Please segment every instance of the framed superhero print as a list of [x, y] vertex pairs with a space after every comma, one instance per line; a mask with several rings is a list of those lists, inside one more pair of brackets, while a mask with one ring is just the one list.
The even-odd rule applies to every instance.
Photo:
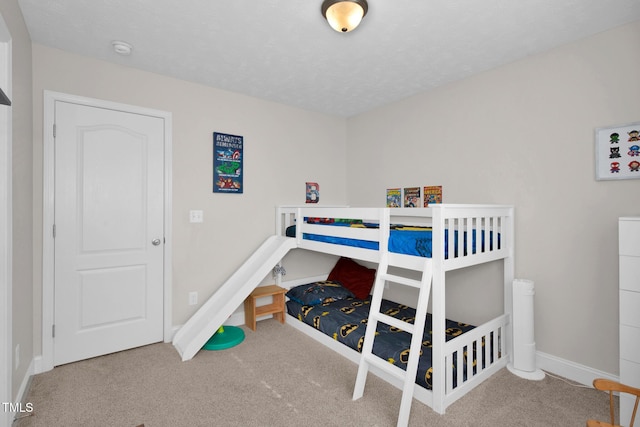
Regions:
[[596, 180], [640, 179], [640, 122], [610, 127], [597, 128], [595, 132], [595, 156]]
[[242, 136], [232, 135], [223, 133], [213, 132], [213, 193], [222, 193], [243, 194], [243, 171], [244, 141]]

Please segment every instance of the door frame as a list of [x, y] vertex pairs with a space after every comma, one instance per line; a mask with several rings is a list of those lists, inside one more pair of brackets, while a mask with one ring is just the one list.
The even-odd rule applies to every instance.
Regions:
[[55, 114], [55, 102], [59, 101], [161, 118], [164, 122], [164, 217], [164, 281], [163, 336], [164, 342], [171, 342], [172, 338], [172, 186], [172, 113], [125, 104], [45, 90], [44, 95], [43, 146], [43, 247], [42, 338], [42, 365], [39, 373], [54, 369], [54, 341], [52, 333], [55, 318], [54, 279], [54, 261], [55, 249], [53, 236], [55, 192], [54, 182], [55, 176], [54, 160], [55, 154], [53, 129]]
[[[13, 247], [12, 242], [12, 212], [13, 208], [12, 197], [12, 111], [10, 106], [0, 106], [0, 150], [0, 171], [5, 171], [0, 174], [0, 236], [0, 312], [0, 385], [0, 402], [13, 402], [12, 390], [13, 384], [13, 354], [12, 348], [13, 342], [12, 327], [13, 329], [12, 272]], [[12, 47], [11, 36], [2, 15], [0, 15], [0, 84], [10, 99], [12, 94]], [[13, 410], [3, 411], [0, 417], [0, 425], [10, 425], [14, 416]]]

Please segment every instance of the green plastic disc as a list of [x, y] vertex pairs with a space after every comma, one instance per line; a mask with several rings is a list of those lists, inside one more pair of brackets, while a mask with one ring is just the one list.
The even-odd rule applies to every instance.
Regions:
[[233, 326], [223, 326], [211, 337], [203, 347], [204, 350], [221, 350], [230, 348], [235, 346], [242, 342], [245, 336], [244, 332], [241, 328]]

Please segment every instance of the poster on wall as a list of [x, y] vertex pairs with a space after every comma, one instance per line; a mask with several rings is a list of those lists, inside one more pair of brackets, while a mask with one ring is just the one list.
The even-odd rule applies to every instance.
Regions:
[[421, 191], [420, 187], [404, 187], [404, 207], [421, 207]]
[[229, 134], [213, 132], [213, 193], [232, 193], [239, 194], [243, 193], [243, 137]]
[[595, 140], [596, 138], [596, 151], [595, 155], [596, 163], [596, 180], [640, 179], [640, 122], [630, 124], [596, 129]]
[[318, 203], [319, 201], [319, 184], [316, 182], [306, 182], [305, 189], [306, 187], [306, 193], [305, 202], [308, 203]]
[[442, 186], [426, 186], [423, 188], [424, 200], [424, 206], [425, 208], [432, 204], [437, 204], [442, 203]]
[[397, 208], [402, 207], [402, 192], [401, 188], [391, 188], [387, 189], [386, 198], [386, 207], [393, 208]]

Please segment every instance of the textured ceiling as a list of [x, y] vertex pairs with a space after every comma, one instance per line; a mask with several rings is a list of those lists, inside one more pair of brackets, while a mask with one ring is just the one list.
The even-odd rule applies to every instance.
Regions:
[[[369, 12], [358, 29], [345, 34], [332, 31], [320, 13], [320, 0], [18, 0], [33, 42], [67, 51], [318, 112], [348, 117], [590, 35], [640, 19], [640, 0], [369, 0]], [[114, 39], [133, 44], [133, 53], [127, 57], [117, 56], [110, 45]]]

